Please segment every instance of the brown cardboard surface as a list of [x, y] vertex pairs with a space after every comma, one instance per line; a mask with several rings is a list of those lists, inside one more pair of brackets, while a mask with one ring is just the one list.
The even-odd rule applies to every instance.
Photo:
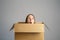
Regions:
[[38, 24], [40, 23], [32, 24], [20, 23], [16, 23], [14, 26], [15, 38], [15, 40], [44, 40], [44, 24], [40, 24], [42, 23]]
[[32, 33], [15, 33], [15, 40], [44, 40], [44, 32], [40, 32], [42, 33], [36, 33], [38, 34]]
[[15, 24], [14, 28], [14, 32], [28, 32], [26, 33], [31, 32], [33, 33], [34, 31], [35, 33], [44, 32], [44, 24], [17, 24], [19, 23]]

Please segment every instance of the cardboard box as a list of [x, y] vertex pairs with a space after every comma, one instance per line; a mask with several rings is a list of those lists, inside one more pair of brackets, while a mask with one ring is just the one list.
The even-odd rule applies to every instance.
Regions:
[[14, 26], [15, 38], [15, 40], [44, 40], [44, 24], [38, 23], [33, 24], [21, 23], [16, 23]]

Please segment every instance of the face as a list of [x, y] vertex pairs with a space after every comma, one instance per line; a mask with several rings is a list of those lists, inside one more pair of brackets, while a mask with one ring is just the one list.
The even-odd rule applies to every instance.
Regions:
[[29, 23], [33, 24], [34, 22], [34, 17], [31, 15], [29, 15], [27, 21]]

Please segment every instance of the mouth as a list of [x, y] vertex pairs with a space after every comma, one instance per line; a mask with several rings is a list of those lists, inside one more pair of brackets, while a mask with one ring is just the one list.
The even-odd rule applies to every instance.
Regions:
[[31, 24], [33, 23], [31, 22], [27, 22]]
[[31, 22], [30, 22], [31, 24], [33, 23]]

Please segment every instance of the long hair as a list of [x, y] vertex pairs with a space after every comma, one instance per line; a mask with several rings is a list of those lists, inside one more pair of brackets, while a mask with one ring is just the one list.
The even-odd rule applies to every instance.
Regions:
[[34, 19], [34, 24], [36, 20], [35, 21], [35, 16], [32, 14], [28, 14], [25, 20], [25, 23], [29, 23], [27, 21], [29, 20], [27, 20], [30, 15], [32, 15]]

